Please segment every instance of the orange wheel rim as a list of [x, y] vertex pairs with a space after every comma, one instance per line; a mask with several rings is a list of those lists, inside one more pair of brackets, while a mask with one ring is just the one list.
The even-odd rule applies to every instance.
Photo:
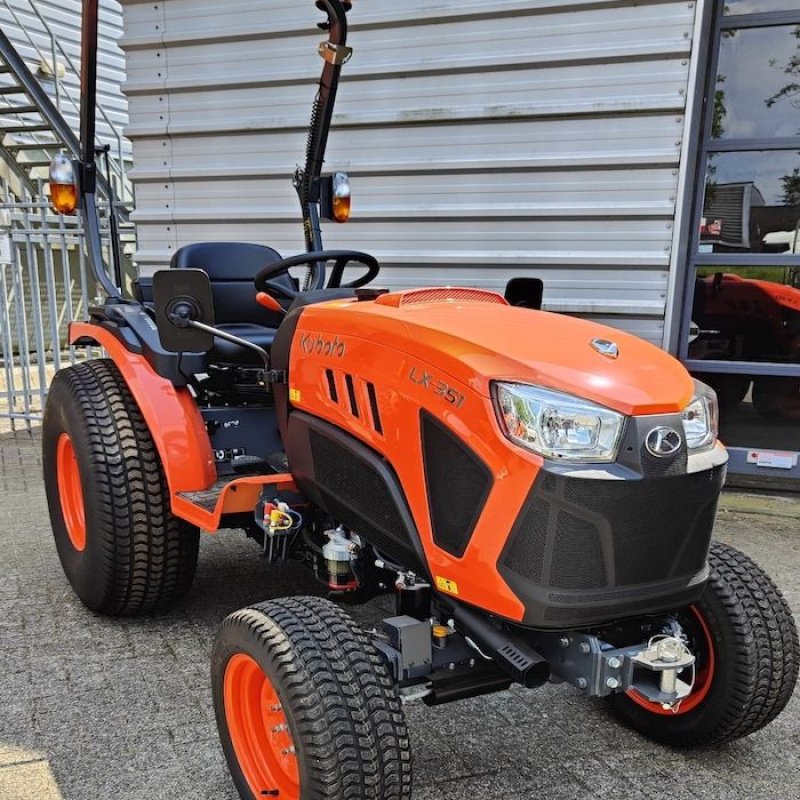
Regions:
[[237, 653], [228, 662], [225, 670], [223, 697], [226, 723], [236, 758], [251, 791], [256, 798], [273, 796], [285, 800], [300, 800], [300, 787], [298, 758], [286, 716], [275, 688], [258, 663], [248, 654]]
[[690, 694], [682, 700], [676, 710], [666, 709], [660, 704], [648, 700], [634, 690], [630, 690], [626, 693], [628, 697], [640, 706], [653, 713], [670, 716], [677, 716], [688, 713], [700, 705], [706, 697], [712, 685], [715, 671], [715, 656], [712, 636], [704, 617], [697, 607], [693, 605], [690, 610], [697, 625], [695, 641], [696, 645], [701, 648], [704, 655], [704, 663], [697, 669], [694, 685]]
[[86, 546], [86, 529], [84, 501], [78, 464], [74, 448], [70, 436], [66, 433], [62, 433], [57, 441], [56, 461], [57, 483], [62, 512], [68, 537], [74, 548], [78, 551], [83, 551]]

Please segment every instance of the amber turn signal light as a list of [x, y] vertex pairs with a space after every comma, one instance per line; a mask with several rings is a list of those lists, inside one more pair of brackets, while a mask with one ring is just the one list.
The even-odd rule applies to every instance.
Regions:
[[318, 183], [320, 214], [322, 218], [345, 224], [349, 219], [351, 212], [351, 190], [349, 176], [343, 172], [337, 172], [331, 175], [321, 176]]
[[73, 163], [65, 154], [61, 153], [53, 157], [50, 164], [49, 173], [50, 201], [52, 206], [57, 213], [66, 215], [74, 213], [78, 203], [78, 195], [77, 182]]
[[351, 212], [351, 188], [349, 178], [346, 173], [338, 172], [332, 176], [332, 217], [337, 222], [343, 223], [349, 220]]

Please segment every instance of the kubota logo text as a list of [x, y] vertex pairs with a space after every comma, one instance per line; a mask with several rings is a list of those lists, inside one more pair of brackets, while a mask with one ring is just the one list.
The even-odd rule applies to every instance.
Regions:
[[344, 356], [346, 349], [345, 343], [340, 341], [337, 336], [332, 339], [326, 338], [318, 334], [304, 334], [301, 339], [301, 347], [306, 355], [314, 354], [331, 356], [340, 358]]

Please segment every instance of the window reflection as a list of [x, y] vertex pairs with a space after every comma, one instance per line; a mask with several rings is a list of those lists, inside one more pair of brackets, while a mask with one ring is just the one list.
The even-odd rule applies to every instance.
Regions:
[[714, 388], [720, 401], [720, 439], [729, 447], [761, 448], [783, 452], [800, 450], [800, 378], [739, 375], [716, 373], [694, 373], [696, 377]]
[[800, 267], [775, 268], [763, 267], [733, 267], [729, 268], [699, 268], [696, 275], [692, 312], [692, 329], [690, 333], [689, 358], [703, 360], [746, 361], [792, 364], [800, 363]]
[[800, 153], [794, 151], [713, 153], [709, 155], [706, 171], [705, 195], [701, 222], [699, 253], [738, 252], [800, 254]]
[[795, 136], [800, 133], [800, 25], [727, 30], [722, 32], [715, 92], [712, 134], [713, 138], [741, 138]]

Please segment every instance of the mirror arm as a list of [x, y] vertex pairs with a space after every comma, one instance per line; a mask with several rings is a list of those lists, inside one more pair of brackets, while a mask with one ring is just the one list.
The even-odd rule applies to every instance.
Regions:
[[266, 372], [271, 373], [271, 367], [270, 356], [264, 349], [257, 345], [234, 335], [219, 329], [191, 319], [176, 313], [174, 313], [169, 316], [170, 321], [177, 327], [182, 328], [191, 327], [212, 335], [232, 343], [246, 348], [254, 352], [261, 358], [264, 363]]

